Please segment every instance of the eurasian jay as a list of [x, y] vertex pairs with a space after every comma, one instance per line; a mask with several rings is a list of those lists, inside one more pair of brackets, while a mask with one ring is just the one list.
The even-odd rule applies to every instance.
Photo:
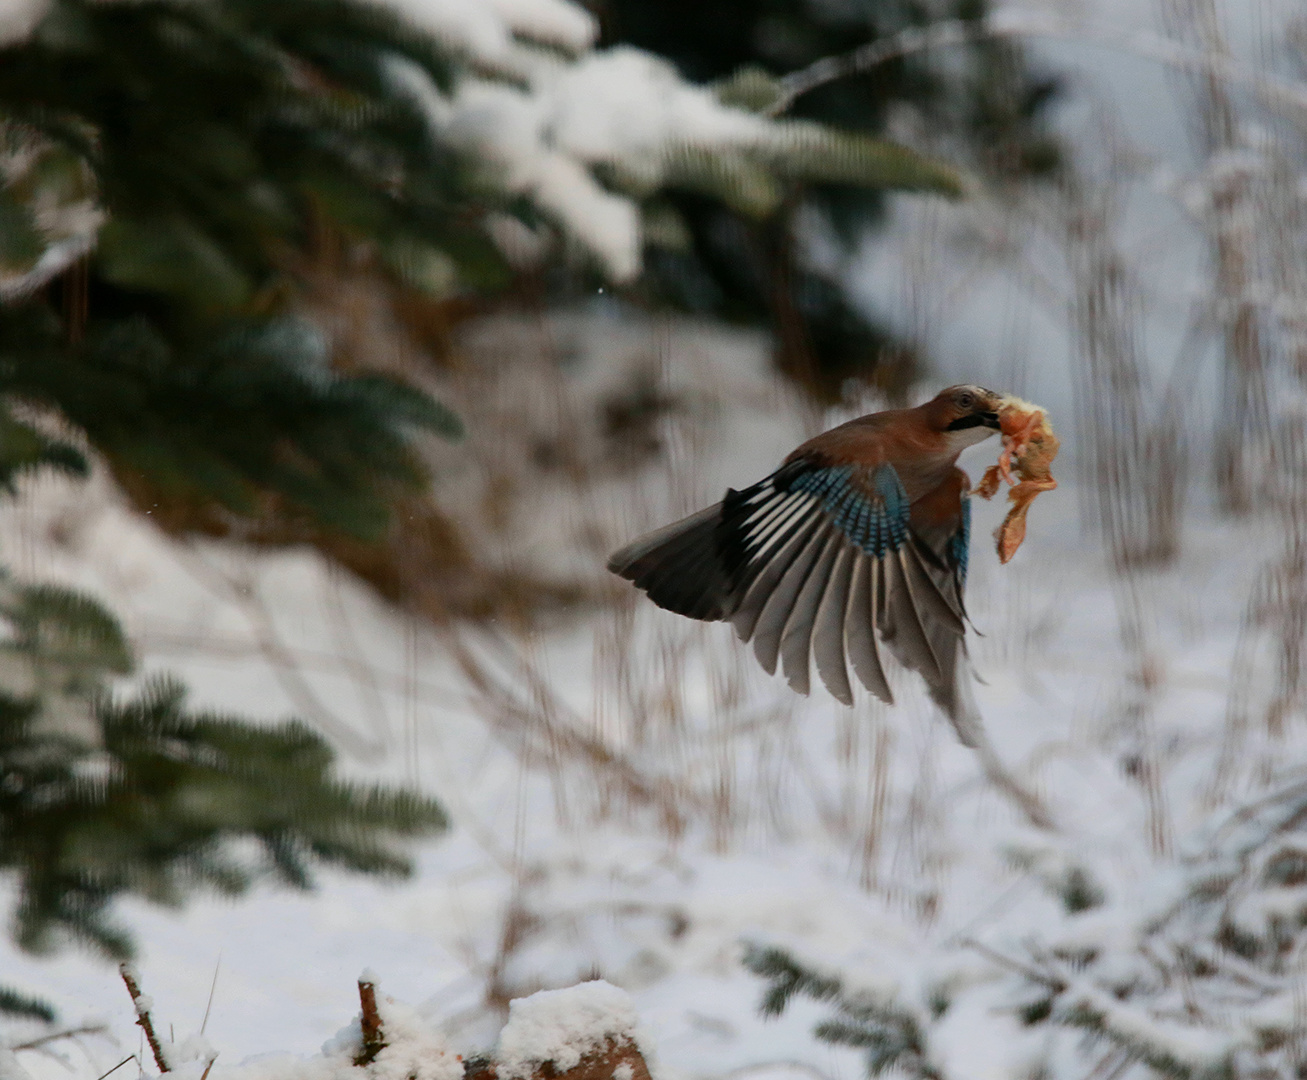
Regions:
[[976, 385], [951, 386], [922, 406], [865, 415], [814, 437], [790, 454], [776, 472], [742, 491], [728, 490], [722, 502], [640, 538], [613, 554], [608, 569], [637, 584], [658, 606], [695, 619], [730, 622], [770, 675], [780, 660], [791, 688], [808, 694], [810, 652], [825, 686], [841, 703], [853, 704], [848, 664], [868, 691], [887, 703], [894, 702], [881, 657], [881, 643], [905, 666], [922, 674], [933, 700], [951, 719], [963, 744], [975, 746], [979, 721], [967, 677], [963, 596], [967, 565], [970, 517], [968, 476], [954, 464], [962, 450], [997, 432], [1002, 396]]

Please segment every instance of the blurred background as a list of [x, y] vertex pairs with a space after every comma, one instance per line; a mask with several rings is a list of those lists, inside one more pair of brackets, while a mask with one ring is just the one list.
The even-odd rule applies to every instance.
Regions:
[[[465, 1055], [491, 1046], [513, 998], [598, 977], [632, 994], [664, 1080], [737, 1077], [1302, 1077], [1307, 1069], [1307, 20], [1289, 0], [718, 0], [0, 0], [0, 904], [0, 1078], [23, 1080], [152, 1072], [116, 962], [132, 958], [184, 1072], [283, 1080], [352, 1019], [363, 968]], [[1064, 447], [1020, 554], [1001, 567], [989, 539], [1005, 508], [976, 501], [968, 601], [979, 703], [1000, 758], [1047, 805], [1054, 827], [1036, 828], [900, 672], [896, 705], [798, 697], [759, 669], [728, 628], [664, 614], [602, 567], [620, 543], [768, 474], [798, 441], [857, 414], [920, 401], [959, 381], [1019, 394], [1047, 408]], [[960, 462], [977, 479], [998, 448], [984, 443]]]

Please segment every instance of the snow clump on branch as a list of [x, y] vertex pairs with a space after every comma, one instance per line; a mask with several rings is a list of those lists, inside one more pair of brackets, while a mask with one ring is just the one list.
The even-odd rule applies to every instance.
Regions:
[[[780, 143], [783, 126], [721, 103], [711, 90], [685, 83], [666, 60], [627, 46], [570, 58], [519, 48], [521, 86], [467, 74], [447, 98], [418, 66], [398, 61], [391, 67], [396, 80], [424, 108], [435, 133], [490, 164], [504, 189], [528, 197], [597, 259], [608, 276], [618, 282], [633, 279], [640, 271], [642, 238], [637, 196], [658, 188], [685, 153], [776, 148]], [[605, 170], [622, 193], [603, 186], [594, 170]], [[480, 58], [502, 69], [504, 56], [497, 51]]]

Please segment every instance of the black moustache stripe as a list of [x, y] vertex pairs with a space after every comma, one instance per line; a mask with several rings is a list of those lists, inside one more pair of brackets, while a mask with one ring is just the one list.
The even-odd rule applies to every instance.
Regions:
[[963, 430], [980, 426], [984, 426], [997, 429], [999, 425], [997, 414], [993, 412], [974, 413], [956, 419], [947, 426], [947, 430], [952, 431]]

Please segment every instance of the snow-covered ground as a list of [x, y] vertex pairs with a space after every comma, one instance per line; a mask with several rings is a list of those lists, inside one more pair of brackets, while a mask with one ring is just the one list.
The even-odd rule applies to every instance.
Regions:
[[[1255, 582], [1284, 540], [1274, 519], [1219, 517], [1196, 479], [1176, 563], [1123, 578], [1109, 571], [1076, 445], [1064, 276], [1025, 232], [984, 238], [1021, 256], [1010, 264], [956, 258], [968, 211], [908, 200], [896, 231], [851, 267], [866, 298], [929, 347], [944, 381], [977, 381], [1048, 404], [1064, 438], [1059, 490], [1036, 503], [1025, 547], [1003, 568], [987, 543], [1003, 507], [977, 503], [969, 591], [981, 707], [1000, 755], [1050, 806], [1058, 832], [1039, 833], [995, 790], [908, 677], [892, 710], [864, 696], [848, 711], [819, 691], [804, 701], [761, 672], [725, 626], [699, 626], [658, 611], [603, 574], [603, 555], [623, 540], [765, 474], [802, 438], [847, 416], [812, 412], [771, 376], [761, 339], [678, 321], [643, 321], [607, 305], [551, 318], [482, 324], [466, 339], [477, 381], [441, 388], [470, 424], [469, 445], [435, 451], [441, 501], [468, 527], [487, 561], [584, 586], [605, 602], [528, 634], [507, 625], [465, 631], [459, 642], [492, 680], [474, 691], [446, 638], [391, 611], [309, 553], [252, 554], [173, 545], [119, 505], [107, 485], [34, 484], [0, 521], [7, 562], [24, 579], [52, 578], [87, 588], [124, 617], [149, 671], [179, 672], [199, 703], [266, 718], [298, 713], [336, 740], [347, 772], [418, 784], [445, 801], [455, 826], [420, 849], [414, 879], [389, 886], [327, 873], [308, 896], [260, 890], [240, 903], [200, 899], [179, 913], [123, 904], [141, 945], [140, 974], [160, 1024], [204, 1035], [220, 1053], [213, 1076], [258, 1053], [313, 1054], [357, 1012], [357, 976], [370, 967], [382, 991], [412, 1004], [462, 1052], [493, 1044], [509, 997], [599, 976], [631, 992], [664, 1077], [805, 1075], [850, 1080], [863, 1072], [860, 1055], [815, 1042], [809, 1029], [824, 1010], [801, 1001], [777, 1021], [758, 1018], [761, 982], [741, 968], [742, 941], [774, 942], [924, 1013], [940, 994], [953, 1003], [931, 1027], [933, 1051], [961, 1078], [1029, 1076], [1052, 1037], [1015, 1019], [1009, 961], [1068, 942], [1129, 949], [1145, 914], [1168, 902], [1206, 821], [1293, 770], [1307, 748], [1298, 714], [1277, 734], [1264, 718], [1277, 675], [1271, 644], [1245, 618]], [[1106, 84], [1128, 135], [1155, 155], [1152, 188], [1136, 176], [1117, 238], [1142, 288], [1141, 356], [1161, 381], [1188, 372], [1185, 329], [1206, 282], [1201, 240], [1173, 197], [1177, 178], [1191, 169], [1166, 75], [1146, 61], [1110, 63]], [[113, 967], [76, 953], [33, 959], [0, 940], [0, 982], [51, 998], [67, 1022], [103, 1016], [110, 1037], [85, 1037], [66, 1065], [30, 1051], [20, 1057], [33, 1076], [91, 1080], [140, 1047], [130, 1001]], [[660, 408], [631, 445], [614, 442], [605, 407], [651, 389]], [[1058, 45], [1042, 55], [1079, 70], [1064, 123], [1086, 132], [1085, 51]], [[1088, 872], [1106, 903], [1072, 915], [1058, 897], [1074, 868]], [[1209, 351], [1193, 378], [1196, 424], [1218, 383]], [[963, 458], [974, 476], [994, 455], [988, 443]], [[1134, 19], [1139, 5], [1124, 4], [1104, 16]]]
[[[200, 703], [259, 716], [306, 715], [339, 741], [348, 772], [416, 783], [444, 800], [455, 823], [449, 835], [421, 847], [414, 880], [388, 886], [326, 873], [312, 895], [260, 891], [238, 903], [201, 899], [178, 913], [124, 904], [141, 944], [140, 974], [158, 1020], [181, 1036], [199, 1029], [214, 990], [205, 1036], [220, 1054], [213, 1076], [253, 1054], [312, 1054], [357, 1012], [356, 977], [371, 967], [382, 991], [415, 1005], [464, 1052], [493, 1044], [506, 998], [599, 976], [631, 991], [665, 1076], [796, 1073], [857, 1077], [860, 1056], [814, 1042], [809, 1029], [821, 1010], [802, 1003], [774, 1022], [756, 1015], [762, 984], [739, 966], [742, 941], [773, 942], [906, 1000], [924, 1001], [942, 985], [994, 985], [993, 994], [966, 994], [933, 1036], [945, 1057], [977, 1064], [969, 1075], [1009, 1075], [1046, 1037], [1002, 1012], [1002, 979], [969, 940], [1003, 951], [1074, 929], [1055, 893], [1060, 873], [1084, 863], [1113, 901], [1151, 903], [1182, 843], [1212, 811], [1204, 802], [1225, 730], [1227, 678], [1250, 586], [1277, 539], [1267, 522], [1193, 515], [1177, 565], [1133, 580], [1149, 640], [1149, 686], [1139, 685], [1140, 657], [1122, 651], [1117, 618], [1129, 588], [1110, 573], [1072, 482], [1035, 505], [1026, 547], [1001, 568], [987, 540], [1003, 508], [978, 502], [969, 593], [981, 706], [1000, 754], [1044, 796], [1061, 830], [1053, 837], [1026, 826], [907, 677], [892, 710], [864, 696], [848, 711], [819, 691], [804, 701], [761, 672], [725, 626], [690, 624], [631, 597], [529, 635], [496, 626], [463, 637], [498, 689], [473, 694], [444, 641], [375, 603], [360, 587], [304, 552], [254, 556], [172, 544], [120, 507], [107, 487], [41, 483], [7, 516], [5, 545], [18, 575], [78, 583], [123, 615], [149, 669], [181, 673]], [[604, 473], [601, 440], [586, 479], [541, 470], [485, 554], [603, 580], [602, 553], [637, 530], [768, 471], [806, 431], [843, 417], [807, 413], [769, 373], [761, 340], [691, 324], [617, 319], [606, 307], [549, 320], [484, 326], [466, 345], [529, 356], [543, 340], [568, 361], [550, 382], [515, 377], [476, 392], [486, 416], [498, 410], [522, 439], [569, 408], [583, 459], [600, 404], [651, 363], [673, 408], [655, 424], [662, 451], [634, 471]], [[113, 1039], [88, 1038], [74, 1072], [96, 1076], [139, 1047], [130, 1003], [113, 967], [74, 953], [38, 960], [3, 943], [4, 982], [51, 997], [66, 1021], [106, 1017]], [[468, 468], [443, 480], [450, 506], [477, 506], [494, 469], [496, 433], [478, 437], [474, 415]], [[40, 1077], [66, 1075], [56, 1062], [25, 1052], [22, 1062]], [[993, 458], [987, 443], [965, 458], [974, 474]], [[535, 552], [521, 535], [548, 537]]]

